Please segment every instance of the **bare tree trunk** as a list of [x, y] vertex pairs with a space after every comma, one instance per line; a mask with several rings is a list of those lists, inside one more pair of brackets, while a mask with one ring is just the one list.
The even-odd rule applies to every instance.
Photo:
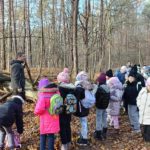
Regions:
[[128, 34], [128, 29], [126, 29], [126, 44], [125, 42], [126, 46], [126, 51], [127, 57], [126, 58], [126, 62], [128, 62], [129, 56], [128, 57], [129, 53], [128, 50], [129, 52], [128, 47], [129, 47]]
[[66, 66], [67, 62], [66, 58], [67, 60], [66, 53], [66, 47], [67, 49], [66, 44], [67, 44], [66, 39], [66, 25], [65, 12], [65, 5], [64, 0], [61, 0], [61, 5], [62, 11], [61, 9], [63, 20], [63, 32], [64, 46], [64, 53], [63, 51], [64, 57], [63, 55], [64, 59], [64, 68]]
[[73, 75], [76, 76], [78, 72], [78, 57], [77, 42], [77, 25], [78, 11], [78, 6], [79, 0], [72, 0], [73, 10], [73, 30], [72, 28], [73, 32]]
[[141, 52], [141, 45], [139, 40], [138, 42], [138, 46], [139, 58], [139, 63], [141, 67], [142, 65], [142, 60], [141, 57], [142, 59]]
[[111, 39], [109, 39], [108, 46], [108, 56], [109, 54], [108, 63], [108, 69], [112, 68], [111, 67]]
[[1, 62], [2, 66], [2, 70], [3, 68], [5, 71], [6, 67], [6, 56], [5, 41], [5, 28], [4, 13], [4, 0], [0, 0], [0, 6], [1, 12], [0, 10], [1, 16], [1, 20], [2, 24], [1, 22], [2, 32], [2, 40], [3, 44], [2, 49], [3, 47], [1, 55], [2, 57]]
[[27, 8], [26, 1], [27, 0], [24, 0], [24, 32], [23, 45], [23, 52], [27, 51], [25, 50], [26, 48], [26, 8], [27, 10], [26, 6]]
[[8, 64], [7, 62], [8, 67], [7, 67], [9, 71], [10, 65], [10, 61], [12, 58], [12, 23], [11, 12], [12, 0], [9, 0], [9, 39], [8, 37], [9, 42], [9, 46], [8, 59]]
[[[88, 72], [88, 68], [89, 66], [88, 62], [89, 50], [89, 43], [88, 28], [90, 13], [90, 0], [85, 0], [85, 8], [84, 15], [82, 15], [83, 17], [83, 19], [80, 19], [81, 24], [83, 33], [83, 40], [85, 48], [85, 55], [84, 53], [85, 56], [85, 60], [84, 69], [87, 73]], [[85, 21], [82, 21], [83, 20]]]
[[73, 75], [74, 63], [73, 49], [73, 13], [74, 9], [73, 0], [70, 2], [72, 3], [71, 8], [71, 15], [70, 19], [71, 17], [70, 22], [70, 26], [68, 28], [68, 36], [67, 34], [68, 39], [69, 47], [71, 55], [71, 60], [70, 58], [71, 64], [71, 72]]
[[[55, 32], [56, 28], [55, 30], [56, 25], [55, 16], [56, 11], [55, 10], [55, 1], [57, 0], [53, 0], [52, 3], [52, 36], [51, 36], [53, 40], [52, 41], [52, 48], [53, 54], [56, 58], [55, 52], [56, 54], [56, 45], [55, 47], [56, 43], [55, 45], [56, 40], [55, 42], [56, 38], [56, 30]], [[54, 63], [55, 67], [58, 67], [58, 63], [56, 62]]]
[[[28, 42], [28, 51], [29, 61], [29, 65], [33, 66], [32, 65], [32, 51], [31, 38], [31, 34], [30, 21], [30, 0], [28, 0], [28, 4], [27, 13], [27, 28]], [[42, 6], [41, 5], [41, 7], [42, 7]], [[42, 19], [43, 19], [43, 18], [42, 17]], [[43, 20], [42, 21], [43, 23]]]
[[105, 33], [103, 32], [105, 32], [104, 27], [104, 0], [101, 0], [100, 7], [100, 20], [99, 24], [100, 28], [100, 42], [99, 55], [100, 53], [101, 57], [99, 57], [99, 63], [98, 64], [99, 70], [100, 72], [101, 68], [104, 56], [105, 52], [104, 54], [104, 50], [105, 44], [104, 46], [105, 42], [105, 38], [104, 40], [105, 36], [104, 38]]
[[108, 69], [112, 68], [111, 67], [111, 62], [112, 64], [111, 59], [111, 54], [112, 40], [112, 27], [111, 14], [110, 8], [108, 8], [108, 10], [107, 14], [108, 12], [107, 16], [108, 14], [107, 19], [107, 35], [108, 33], [107, 37], [108, 35], [108, 40], [107, 44], [108, 48]]
[[41, 15], [40, 13], [41, 17], [41, 38], [42, 36], [41, 41], [41, 54], [42, 58], [41, 56], [40, 66], [42, 67], [43, 59], [45, 55], [45, 51], [44, 40], [44, 36], [43, 23], [43, 0], [41, 0], [41, 4], [40, 2], [41, 6]]
[[13, 42], [14, 46], [14, 50], [16, 56], [17, 50], [17, 44], [16, 31], [16, 23], [14, 9], [14, 0], [12, 0], [11, 8], [12, 12], [12, 16], [13, 28], [13, 38], [14, 44]]
[[103, 44], [104, 40], [104, 35], [103, 37], [104, 27], [103, 29], [104, 25], [103, 22], [104, 24], [104, 2], [105, 1], [101, 0], [100, 7], [100, 24], [99, 22], [100, 26], [100, 52], [101, 54], [103, 50], [103, 46], [104, 42]]

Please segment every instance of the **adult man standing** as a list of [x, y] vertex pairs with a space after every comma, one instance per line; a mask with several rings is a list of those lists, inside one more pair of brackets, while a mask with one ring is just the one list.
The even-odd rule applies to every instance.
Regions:
[[13, 90], [13, 92], [17, 93], [15, 92], [19, 93], [20, 97], [21, 95], [24, 100], [25, 98], [25, 81], [24, 68], [26, 61], [25, 53], [23, 52], [18, 52], [16, 58], [16, 60], [12, 60], [10, 66], [11, 64], [11, 87]]

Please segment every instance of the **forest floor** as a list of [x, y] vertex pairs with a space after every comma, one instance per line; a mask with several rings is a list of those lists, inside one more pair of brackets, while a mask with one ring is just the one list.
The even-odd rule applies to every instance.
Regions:
[[[108, 131], [107, 140], [103, 141], [98, 141], [93, 138], [93, 134], [95, 129], [96, 113], [95, 108], [92, 108], [88, 117], [89, 137], [90, 145], [85, 147], [79, 146], [76, 144], [77, 138], [78, 140], [78, 135], [80, 128], [80, 123], [78, 118], [74, 116], [72, 116], [71, 126], [72, 130], [72, 149], [70, 150], [150, 150], [150, 145], [149, 145], [144, 142], [141, 134], [133, 134], [131, 130], [131, 125], [130, 127], [128, 116], [126, 115], [121, 115], [120, 120], [120, 133], [116, 134], [113, 128], [109, 126]], [[24, 110], [24, 131], [21, 137], [22, 148], [19, 150], [39, 150], [39, 118], [35, 117], [34, 113], [35, 103], [25, 103], [23, 110]], [[61, 146], [59, 135], [56, 135], [55, 146], [55, 150], [60, 150], [60, 146]], [[50, 70], [54, 72], [49, 73], [48, 70], [44, 70], [45, 75], [50, 74], [54, 77], [57, 75], [55, 68], [54, 70]], [[37, 73], [37, 69], [32, 69], [33, 76], [35, 76], [35, 73]], [[56, 71], [59, 72], [60, 70]]]
[[[141, 134], [132, 134], [131, 129], [127, 115], [122, 115], [120, 118], [120, 133], [116, 134], [113, 128], [109, 127], [108, 132], [107, 140], [105, 141], [98, 141], [93, 138], [93, 133], [95, 129], [95, 108], [92, 108], [88, 117], [89, 125], [88, 123], [89, 129], [89, 137], [90, 145], [86, 147], [77, 146], [76, 144], [76, 140], [77, 140], [80, 127], [79, 120], [78, 118], [73, 116], [71, 124], [72, 124], [72, 150], [150, 150], [150, 146], [143, 141]], [[21, 150], [38, 150], [39, 148], [39, 118], [34, 116], [33, 110], [34, 111], [35, 104], [31, 104], [27, 103], [24, 106], [24, 130], [25, 128], [23, 135], [21, 136], [22, 146]], [[58, 135], [56, 136], [55, 145], [55, 149], [58, 150], [60, 149], [60, 140]]]

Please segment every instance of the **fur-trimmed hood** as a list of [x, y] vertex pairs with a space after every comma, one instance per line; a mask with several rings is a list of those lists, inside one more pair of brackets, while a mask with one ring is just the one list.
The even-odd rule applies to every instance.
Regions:
[[13, 99], [13, 101], [15, 101], [19, 99], [22, 103], [23, 105], [25, 102], [25, 101], [22, 97], [18, 95], [15, 95], [10, 98]]

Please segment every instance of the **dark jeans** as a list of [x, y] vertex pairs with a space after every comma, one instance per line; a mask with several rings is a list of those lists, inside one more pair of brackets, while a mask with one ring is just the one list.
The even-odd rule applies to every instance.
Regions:
[[12, 149], [14, 148], [14, 141], [12, 129], [11, 127], [7, 127], [1, 126], [0, 129], [0, 148], [3, 148], [4, 147], [4, 143], [6, 134], [7, 134], [8, 146], [11, 150]]
[[143, 137], [146, 142], [150, 142], [150, 125], [144, 125], [143, 128]]
[[66, 144], [71, 142], [71, 126], [70, 128], [71, 115], [60, 114], [60, 135], [62, 144]]
[[48, 143], [48, 150], [54, 150], [54, 134], [42, 134], [44, 135], [40, 135], [40, 150], [46, 150], [46, 139]]

